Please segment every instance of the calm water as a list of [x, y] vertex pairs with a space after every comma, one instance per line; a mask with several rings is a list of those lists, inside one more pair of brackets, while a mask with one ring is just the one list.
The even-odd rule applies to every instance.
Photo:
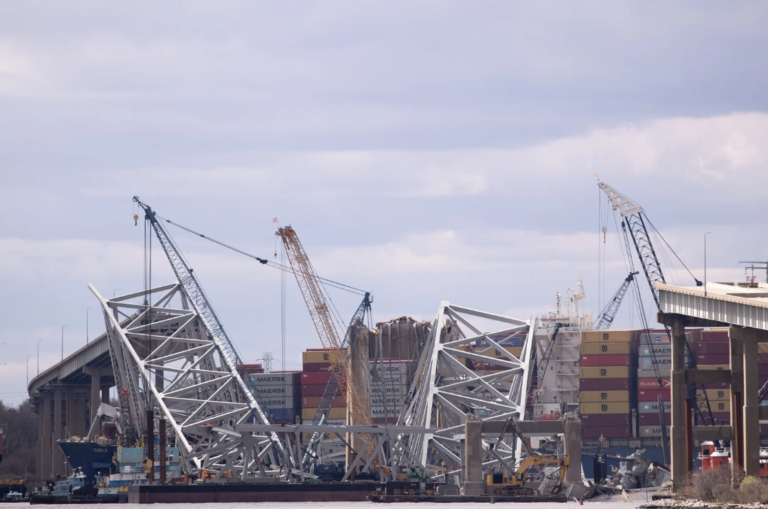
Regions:
[[[150, 506], [146, 505], [126, 504], [88, 504], [80, 507], [91, 509], [134, 509], [150, 507], [154, 509], [222, 509], [244, 509], [256, 506], [260, 509], [286, 509], [289, 505], [285, 503], [262, 503], [178, 504], [154, 504]], [[385, 505], [366, 502], [328, 502], [324, 503], [310, 502], [297, 503], [292, 502], [289, 506], [302, 509], [307, 509], [324, 506], [330, 509], [369, 509], [390, 507], [394, 509], [413, 509], [417, 507], [422, 509], [426, 506], [430, 509], [436, 509], [442, 507], [446, 509], [456, 509], [460, 507], [477, 508], [487, 507], [487, 504], [430, 504], [400, 503], [392, 505]], [[633, 509], [646, 502], [644, 497], [636, 493], [634, 502], [628, 503], [616, 498], [609, 500], [585, 501], [584, 506], [598, 507], [606, 509], [614, 507], [624, 509]], [[579, 507], [574, 501], [566, 504], [556, 503], [532, 503], [496, 504], [511, 509], [554, 509], [567, 507], [574, 508]], [[29, 504], [13, 504], [6, 507], [25, 507]], [[67, 506], [44, 506], [47, 507], [75, 507], [75, 505]]]

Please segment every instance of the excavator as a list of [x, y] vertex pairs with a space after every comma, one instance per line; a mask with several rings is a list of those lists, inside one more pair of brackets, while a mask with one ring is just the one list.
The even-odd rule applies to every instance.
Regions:
[[535, 490], [525, 486], [528, 480], [528, 474], [530, 469], [534, 466], [546, 466], [555, 465], [559, 466], [558, 482], [551, 492], [553, 495], [559, 493], [562, 489], [563, 483], [569, 463], [569, 456], [559, 459], [551, 456], [539, 455], [530, 455], [523, 460], [512, 477], [501, 473], [494, 473], [487, 476], [487, 485], [491, 494], [499, 496], [530, 496], [535, 495]]

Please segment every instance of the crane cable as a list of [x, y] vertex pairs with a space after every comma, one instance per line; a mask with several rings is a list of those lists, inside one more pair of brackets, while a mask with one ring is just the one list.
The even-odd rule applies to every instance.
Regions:
[[[208, 240], [225, 248], [256, 260], [263, 264], [286, 272], [293, 273], [292, 267], [257, 256], [244, 251], [200, 233], [173, 221], [155, 214], [157, 218], [204, 239]], [[332, 287], [360, 295], [364, 295], [367, 291], [325, 278], [318, 277], [319, 280]]]

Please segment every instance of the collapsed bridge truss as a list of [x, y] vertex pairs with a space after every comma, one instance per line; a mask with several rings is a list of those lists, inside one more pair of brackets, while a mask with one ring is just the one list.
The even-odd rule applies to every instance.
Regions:
[[[290, 434], [273, 427], [256, 399], [257, 387], [248, 387], [236, 368], [232, 368], [198, 312], [190, 304], [180, 282], [108, 299], [89, 286], [102, 305], [125, 425], [133, 426], [137, 435], [146, 434], [145, 410], [152, 409], [171, 426], [182, 455], [185, 472], [215, 471], [219, 478], [229, 471], [244, 481], [256, 477], [301, 478], [314, 477], [300, 459], [300, 437], [291, 435], [310, 428], [292, 429]], [[374, 456], [378, 462], [378, 470], [391, 476], [410, 468], [420, 468], [437, 479], [462, 473], [461, 439], [468, 416], [476, 416], [483, 420], [507, 421], [513, 430], [524, 413], [530, 379], [534, 328], [530, 322], [442, 302], [423, 350], [396, 427], [381, 428], [383, 448], [368, 458], [363, 470], [369, 470]], [[495, 442], [493, 447], [487, 447], [483, 467], [512, 469], [522, 456], [525, 445], [517, 433], [509, 433], [503, 440], [485, 437], [486, 445]], [[336, 434], [362, 432], [347, 426], [339, 426]]]
[[[505, 421], [515, 430], [517, 421], [523, 418], [530, 381], [534, 326], [530, 322], [455, 305], [442, 301], [397, 425], [440, 429], [432, 433], [410, 436], [402, 434], [395, 463], [423, 468], [431, 472], [439, 472], [438, 477], [460, 474], [463, 462], [461, 447], [465, 422], [469, 416], [476, 416], [482, 420]], [[524, 444], [519, 433], [510, 433], [506, 438], [495, 443], [484, 463], [484, 468], [492, 468], [500, 465], [510, 470], [521, 458]], [[488, 436], [486, 445], [492, 440]]]
[[186, 295], [180, 282], [108, 299], [103, 297], [93, 286], [88, 285], [101, 304], [106, 326], [112, 363], [118, 389], [124, 425], [133, 428], [137, 436], [147, 433], [146, 412], [151, 410], [172, 428], [182, 456], [185, 472], [196, 473], [205, 470], [214, 471], [219, 478], [228, 471], [244, 480], [249, 477], [272, 476], [281, 454], [282, 444], [274, 433], [260, 434], [237, 432], [234, 427], [250, 422], [269, 424], [268, 418], [256, 399], [256, 391], [251, 391], [224, 349]]

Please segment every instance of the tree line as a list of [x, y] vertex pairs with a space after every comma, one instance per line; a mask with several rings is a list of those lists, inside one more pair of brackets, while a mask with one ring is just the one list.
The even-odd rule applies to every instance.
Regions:
[[3, 458], [0, 464], [0, 479], [22, 479], [28, 474], [30, 478], [34, 476], [36, 469], [35, 461], [36, 457], [35, 453], [37, 438], [37, 417], [32, 411], [32, 407], [28, 399], [15, 407], [9, 406], [0, 401], [0, 427], [3, 432], [2, 452]]

